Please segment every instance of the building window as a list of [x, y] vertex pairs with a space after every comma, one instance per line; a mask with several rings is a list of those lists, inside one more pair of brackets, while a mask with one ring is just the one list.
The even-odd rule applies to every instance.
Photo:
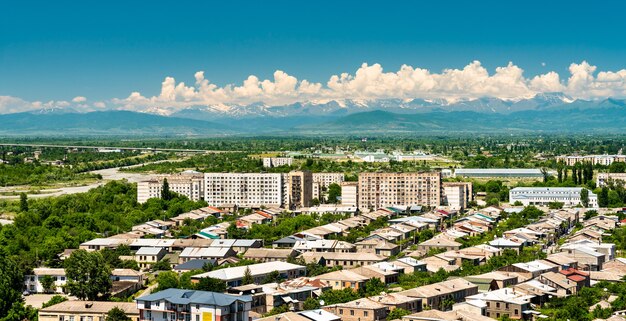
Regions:
[[364, 317], [367, 317], [368, 315], [368, 311], [364, 311], [363, 313]]
[[339, 309], [339, 314], [342, 315], [343, 313], [343, 309]]
[[514, 315], [518, 315], [519, 311], [518, 313], [518, 309], [515, 309], [514, 311]]
[[350, 310], [350, 315], [353, 316], [354, 316], [354, 310]]

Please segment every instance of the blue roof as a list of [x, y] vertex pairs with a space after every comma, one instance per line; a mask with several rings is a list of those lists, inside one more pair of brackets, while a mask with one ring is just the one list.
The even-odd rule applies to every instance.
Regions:
[[216, 261], [217, 260], [211, 259], [193, 259], [191, 260], [186, 262], [175, 266], [174, 269], [177, 270], [201, 270], [204, 266], [206, 264], [215, 265]]
[[164, 300], [173, 304], [204, 304], [220, 306], [227, 306], [238, 301], [245, 302], [251, 302], [252, 298], [249, 296], [238, 296], [225, 294], [214, 292], [190, 290], [178, 289], [171, 288], [159, 292], [137, 298], [136, 301], [155, 301]]

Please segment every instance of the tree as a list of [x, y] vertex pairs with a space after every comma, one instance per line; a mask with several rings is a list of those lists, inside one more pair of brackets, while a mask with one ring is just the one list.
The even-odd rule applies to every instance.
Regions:
[[580, 197], [581, 203], [585, 208], [588, 207], [589, 207], [589, 192], [586, 188], [582, 188], [580, 193]]
[[318, 300], [316, 298], [312, 297], [308, 297], [304, 302], [303, 305], [303, 309], [306, 310], [311, 310], [318, 309], [320, 308], [320, 304]]
[[328, 203], [332, 203], [334, 204], [338, 203], [339, 199], [341, 196], [341, 186], [335, 183], [333, 183], [329, 185], [328, 192]]
[[179, 279], [178, 274], [172, 271], [163, 271], [165, 272], [160, 272], [157, 277], [158, 286], [156, 291], [160, 291], [171, 288], [178, 288], [180, 283], [179, 284]]
[[564, 205], [564, 203], [562, 202], [550, 202], [548, 205], [549, 209], [562, 209]]
[[132, 319], [128, 316], [127, 316], [126, 312], [118, 307], [115, 307], [108, 311], [105, 321], [131, 321]]
[[170, 200], [171, 198], [171, 192], [169, 186], [169, 184], [167, 179], [166, 177], [163, 181], [161, 193], [161, 198], [164, 200]]
[[245, 285], [254, 283], [254, 280], [251, 274], [249, 267], [246, 267], [242, 281], [242, 284]]
[[598, 194], [598, 198], [597, 196], [598, 202], [598, 206], [601, 207], [607, 207], [609, 203], [609, 188], [607, 187], [603, 187]]
[[402, 319], [402, 317], [407, 315], [411, 314], [411, 312], [405, 309], [401, 308], [397, 308], [393, 310], [387, 315], [387, 320], [393, 320]]
[[26, 212], [29, 210], [27, 194], [23, 192], [21, 193], [20, 194], [20, 211], [22, 212]]
[[154, 271], [169, 271], [172, 269], [169, 258], [165, 258], [152, 265], [151, 270]]
[[385, 284], [378, 278], [371, 278], [365, 283], [365, 287], [363, 288], [365, 296], [369, 297], [370, 296], [374, 296], [379, 294], [384, 291], [385, 291]]
[[3, 253], [0, 253], [0, 316], [7, 316], [14, 305], [23, 304], [23, 301], [20, 289], [23, 287], [23, 276], [14, 260], [10, 258]]
[[110, 277], [111, 273], [110, 267], [106, 263], [100, 252], [88, 252], [84, 250], [75, 250], [64, 262], [67, 280], [67, 289], [70, 294], [77, 297], [82, 300], [97, 300], [101, 295], [105, 297], [109, 294], [112, 284]]
[[68, 300], [68, 298], [60, 295], [54, 295], [50, 300], [44, 303], [43, 302], [42, 308], [44, 308], [58, 304], [64, 302]]
[[225, 282], [219, 279], [208, 277], [204, 277], [206, 278], [201, 278], [197, 284], [196, 285], [196, 290], [209, 291], [218, 292], [222, 292], [226, 291], [226, 287], [227, 287]]
[[40, 278], [40, 282], [44, 290], [44, 292], [49, 293], [55, 291], [56, 289], [54, 288], [55, 278], [49, 275], [44, 275], [44, 276]]
[[276, 270], [275, 270], [266, 275], [266, 276], [263, 281], [263, 283], [268, 283], [279, 282], [280, 280], [280, 273]]

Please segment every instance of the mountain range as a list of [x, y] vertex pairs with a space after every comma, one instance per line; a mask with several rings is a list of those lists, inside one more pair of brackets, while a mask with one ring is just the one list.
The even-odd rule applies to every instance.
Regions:
[[527, 99], [513, 101], [494, 98], [458, 101], [416, 99], [412, 100], [389, 99], [369, 101], [344, 100], [321, 103], [299, 103], [281, 106], [268, 106], [261, 103], [243, 106], [194, 106], [174, 112], [166, 108], [150, 108], [151, 113], [141, 113], [115, 110], [83, 113], [65, 109], [0, 115], [0, 135], [21, 135], [86, 136], [106, 135], [119, 136], [212, 136], [235, 135], [294, 135], [389, 134], [494, 133], [521, 133], [590, 132], [621, 133], [626, 126], [626, 101], [612, 98], [593, 101], [575, 100], [561, 93], [546, 93]]

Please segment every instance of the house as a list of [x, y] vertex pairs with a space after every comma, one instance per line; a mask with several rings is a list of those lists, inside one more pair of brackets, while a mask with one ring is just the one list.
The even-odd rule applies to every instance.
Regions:
[[263, 224], [267, 223], [271, 221], [271, 217], [255, 213], [240, 217], [237, 221], [237, 226], [241, 228], [244, 228], [249, 229], [255, 224]]
[[403, 273], [404, 268], [387, 262], [382, 262], [369, 265], [355, 268], [350, 270], [369, 278], [377, 278], [381, 280], [384, 284], [388, 284], [397, 283], [399, 275]]
[[499, 271], [494, 271], [477, 275], [473, 275], [465, 277], [464, 279], [479, 286], [479, 292], [485, 292], [492, 291], [508, 287], [514, 285], [518, 283], [518, 277], [516, 274]]
[[167, 253], [166, 249], [159, 247], [143, 247], [136, 251], [134, 255], [134, 259], [138, 264], [140, 268], [147, 268], [161, 260]]
[[372, 321], [385, 320], [389, 311], [388, 307], [386, 305], [367, 299], [360, 299], [344, 303], [325, 306], [322, 308], [326, 311], [334, 314], [340, 317], [342, 321]]
[[386, 239], [366, 238], [354, 244], [357, 252], [366, 253], [375, 253], [375, 254], [387, 257], [396, 255], [400, 252], [400, 248], [395, 244], [386, 240]]
[[462, 309], [457, 310], [448, 311], [432, 310], [424, 310], [420, 312], [412, 314], [402, 317], [402, 321], [493, 321], [494, 319]]
[[[24, 281], [24, 288], [31, 293], [42, 293], [46, 292], [63, 293], [63, 287], [67, 281], [65, 271], [65, 269], [61, 268], [33, 268], [33, 275], [26, 275]], [[44, 289], [42, 283], [47, 277], [51, 277], [53, 281], [52, 288], [50, 289]]]
[[441, 269], [448, 272], [454, 271], [460, 268], [460, 265], [455, 264], [457, 263], [456, 258], [446, 256], [441, 254], [436, 255], [432, 256], [421, 259], [422, 262], [426, 263], [426, 270], [432, 273], [435, 273]]
[[111, 269], [111, 280], [115, 282], [116, 281], [143, 283], [144, 281], [144, 273], [130, 269]]
[[578, 268], [578, 262], [577, 260], [566, 255], [562, 253], [555, 253], [547, 256], [545, 260], [554, 264], [558, 265], [560, 269], [577, 268]]
[[167, 252], [172, 252], [172, 247], [176, 240], [172, 239], [135, 239], [128, 245], [131, 251], [136, 251], [143, 247], [158, 248], [163, 248]]
[[280, 261], [287, 262], [288, 260], [297, 256], [297, 252], [291, 249], [279, 249], [257, 248], [252, 248], [247, 250], [243, 256], [244, 259], [255, 260], [261, 262], [267, 262]]
[[565, 275], [567, 278], [569, 280], [577, 284], [576, 294], [584, 287], [590, 287], [590, 273], [582, 271], [573, 268], [564, 269], [559, 271], [559, 273]]
[[342, 319], [340, 317], [321, 309], [312, 310], [295, 312], [289, 312], [283, 313], [276, 315], [265, 317], [254, 320], [257, 321], [339, 321]]
[[404, 273], [407, 274], [411, 274], [417, 272], [422, 272], [426, 271], [426, 263], [422, 261], [420, 261], [410, 257], [405, 257], [389, 262], [403, 268], [404, 268]]
[[156, 321], [177, 320], [218, 320], [241, 321], [249, 320], [249, 312], [251, 309], [251, 298], [248, 296], [237, 296], [213, 292], [188, 290], [170, 288], [165, 290], [140, 297], [136, 299], [136, 304], [141, 320], [152, 320]]
[[126, 302], [90, 301], [81, 301], [69, 300], [44, 308], [38, 310], [38, 320], [43, 321], [62, 321], [85, 320], [90, 320], [97, 321], [106, 319], [108, 312], [114, 308], [118, 308], [124, 311], [126, 315], [133, 321], [140, 321], [140, 314], [136, 303]]
[[79, 249], [90, 251], [97, 251], [101, 250], [105, 248], [110, 249], [115, 249], [123, 244], [126, 245], [130, 244], [134, 239], [110, 238], [97, 238], [80, 244]]
[[369, 297], [364, 299], [379, 303], [388, 307], [389, 311], [393, 311], [394, 309], [399, 308], [406, 310], [412, 313], [418, 312], [422, 310], [422, 306], [421, 299], [407, 296], [396, 293], [386, 293], [384, 292], [379, 295]]
[[350, 270], [339, 270], [319, 275], [314, 278], [327, 283], [335, 290], [340, 290], [346, 288], [350, 288], [354, 290], [357, 290], [363, 287], [370, 278], [357, 273]]
[[576, 246], [568, 246], [564, 248], [562, 246], [560, 253], [578, 262], [578, 267], [590, 271], [601, 271], [604, 263], [606, 259], [606, 254], [599, 252], [595, 249], [584, 245], [578, 245]]
[[515, 263], [511, 265], [500, 268], [498, 271], [511, 272], [517, 273], [519, 277], [518, 281], [523, 282], [537, 277], [543, 273], [550, 272], [558, 272], [558, 265], [549, 265], [543, 262], [536, 260], [531, 262], [521, 263]]
[[285, 262], [276, 261], [274, 262], [261, 263], [244, 266], [239, 266], [221, 269], [208, 272], [192, 276], [192, 282], [198, 282], [202, 278], [209, 277], [219, 279], [225, 282], [230, 287], [242, 285], [242, 281], [247, 270], [249, 271], [254, 283], [260, 284], [264, 283], [264, 279], [271, 273], [275, 271], [279, 272], [279, 278], [284, 279], [291, 279], [303, 276], [306, 274], [306, 267]]
[[291, 235], [293, 236], [289, 236], [285, 237], [273, 242], [272, 245], [273, 248], [288, 248], [290, 249], [294, 247], [297, 243], [301, 241], [314, 240], [320, 239], [319, 237], [307, 235]]
[[293, 247], [294, 250], [301, 253], [314, 252], [320, 253], [321, 252], [339, 252], [337, 253], [355, 252], [357, 248], [353, 244], [343, 241], [333, 240], [320, 239], [311, 241], [306, 240], [302, 241], [298, 241]]
[[212, 242], [208, 247], [224, 247], [231, 248], [238, 253], [242, 253], [246, 252], [249, 248], [259, 248], [263, 246], [263, 240], [257, 239], [217, 239]]
[[496, 290], [470, 296], [465, 299], [469, 302], [484, 302], [486, 306], [485, 316], [498, 319], [507, 316], [511, 319], [519, 320], [525, 318], [525, 312], [531, 310], [532, 310], [530, 300], [532, 299], [533, 295], [517, 292], [514, 289], [506, 288]]
[[329, 267], [341, 266], [345, 268], [364, 266], [384, 261], [386, 258], [377, 254], [369, 253], [336, 253], [338, 252], [325, 253], [307, 252], [301, 255], [306, 263], [314, 263]]
[[179, 263], [184, 263], [189, 261], [198, 259], [209, 260], [213, 259], [214, 260], [221, 259], [229, 257], [233, 257], [237, 254], [232, 248], [228, 247], [214, 247], [204, 248], [188, 247], [183, 250], [179, 255]]
[[462, 302], [467, 297], [478, 293], [478, 286], [461, 278], [458, 278], [423, 286], [399, 292], [397, 293], [403, 295], [422, 299], [422, 304], [424, 308], [429, 308], [443, 310], [451, 309], [451, 306], [446, 306], [446, 301], [449, 300], [456, 302]]
[[605, 255], [604, 262], [610, 261], [614, 259], [616, 255], [616, 248], [615, 244], [611, 243], [606, 243], [596, 242], [589, 240], [579, 240], [563, 244], [560, 249], [566, 249], [575, 248], [581, 246], [589, 247]]
[[213, 259], [192, 259], [177, 265], [173, 267], [173, 270], [179, 273], [187, 272], [197, 270], [203, 270], [205, 266], [214, 266], [217, 264], [217, 260]]
[[537, 280], [547, 285], [556, 289], [556, 294], [563, 297], [576, 294], [578, 290], [578, 286], [577, 282], [570, 280], [566, 275], [558, 273], [552, 272], [547, 272], [540, 275]]
[[523, 247], [523, 243], [517, 242], [514, 241], [509, 239], [503, 238], [497, 238], [489, 242], [489, 245], [503, 250], [508, 249], [514, 250], [515, 251], [519, 253]]
[[436, 237], [418, 244], [418, 250], [424, 253], [428, 253], [431, 250], [438, 250], [443, 249], [447, 251], [455, 250], [459, 250], [462, 244], [450, 239], [443, 237]]

